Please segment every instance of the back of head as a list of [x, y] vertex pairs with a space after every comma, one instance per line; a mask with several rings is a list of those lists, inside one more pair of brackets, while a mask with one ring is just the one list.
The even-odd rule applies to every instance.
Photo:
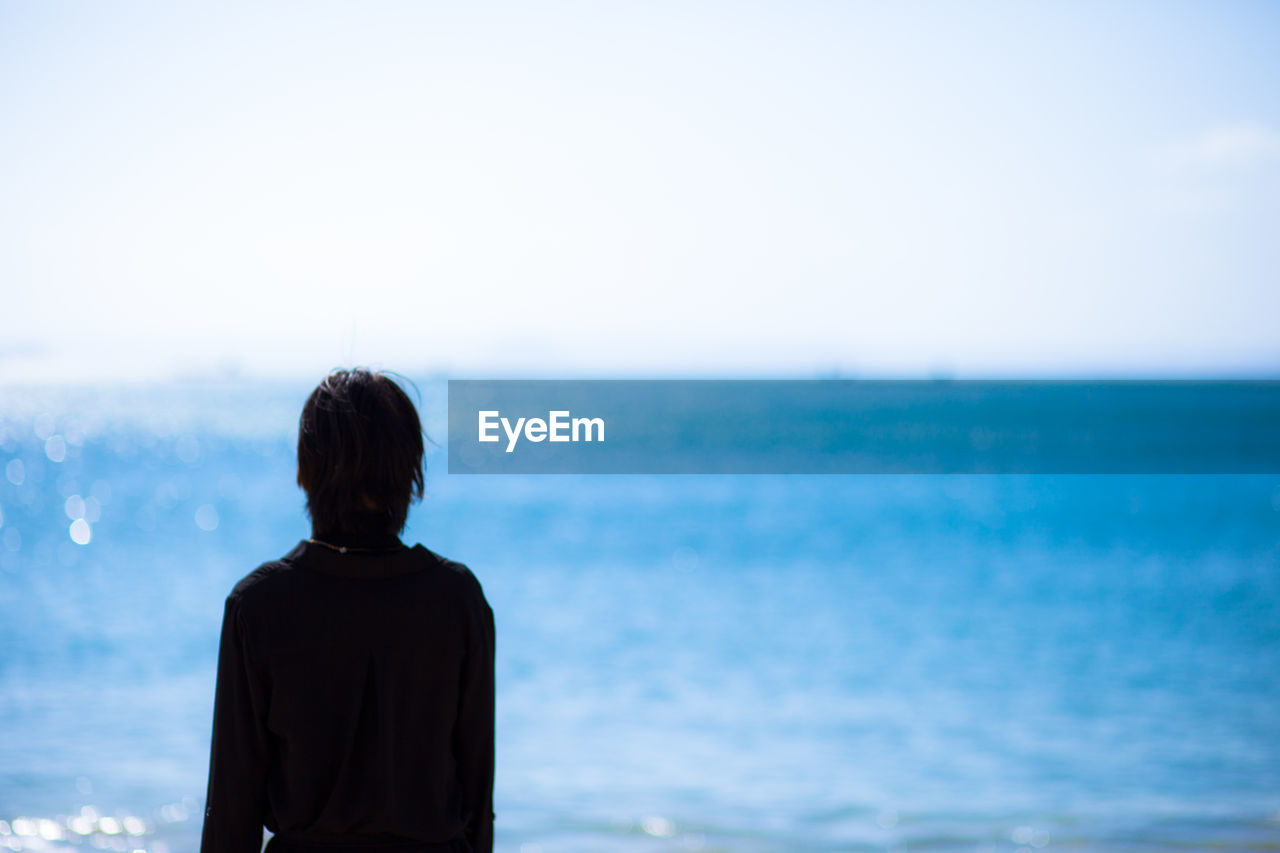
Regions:
[[417, 410], [401, 386], [385, 374], [361, 368], [332, 371], [309, 396], [301, 414], [298, 441], [298, 483], [305, 491], [314, 534], [333, 533], [378, 536], [402, 532], [411, 502], [423, 496], [423, 434]]

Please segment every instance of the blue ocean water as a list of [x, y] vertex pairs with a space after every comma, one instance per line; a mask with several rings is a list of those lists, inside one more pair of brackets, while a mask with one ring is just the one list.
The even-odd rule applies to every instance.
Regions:
[[[414, 510], [405, 537], [473, 566], [495, 610], [498, 635], [497, 846], [506, 851], [791, 850], [1274, 850], [1280, 848], [1280, 478], [1263, 476], [856, 476], [448, 477], [439, 448], [429, 457], [428, 498]], [[221, 602], [237, 579], [308, 535], [291, 456], [297, 415], [309, 386], [190, 383], [182, 386], [0, 390], [0, 844], [15, 850], [92, 848], [180, 853], [198, 846]], [[428, 433], [443, 445], [443, 383], [420, 382]]]

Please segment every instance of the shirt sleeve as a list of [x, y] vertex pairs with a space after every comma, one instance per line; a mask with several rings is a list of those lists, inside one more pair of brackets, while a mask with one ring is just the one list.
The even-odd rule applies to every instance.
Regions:
[[491, 853], [493, 846], [494, 719], [494, 620], [492, 611], [476, 582], [477, 601], [473, 609], [467, 657], [464, 664], [454, 736], [454, 747], [462, 790], [468, 815], [467, 840], [473, 853]]
[[222, 627], [215, 694], [212, 741], [201, 853], [261, 853], [266, 793], [267, 741], [265, 722], [265, 693], [260, 676], [253, 669], [238, 596], [233, 595], [227, 599]]

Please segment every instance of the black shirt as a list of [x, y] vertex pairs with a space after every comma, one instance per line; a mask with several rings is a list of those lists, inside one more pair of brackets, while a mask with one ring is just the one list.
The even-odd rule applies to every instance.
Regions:
[[239, 582], [226, 601], [219, 654], [208, 794], [201, 853], [260, 853], [264, 825], [292, 849], [348, 843], [360, 846], [465, 843], [475, 852], [492, 849], [494, 615], [471, 571], [418, 545], [410, 548], [389, 536], [369, 550], [340, 551], [304, 541], [281, 560], [266, 563]]

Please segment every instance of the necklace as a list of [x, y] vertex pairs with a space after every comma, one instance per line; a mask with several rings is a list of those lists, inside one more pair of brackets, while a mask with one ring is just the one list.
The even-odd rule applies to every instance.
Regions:
[[313, 544], [319, 545], [342, 554], [353, 552], [389, 552], [402, 550], [405, 546], [402, 543], [396, 546], [371, 548], [363, 547], [353, 547], [336, 545], [313, 538], [309, 538], [307, 541]]

